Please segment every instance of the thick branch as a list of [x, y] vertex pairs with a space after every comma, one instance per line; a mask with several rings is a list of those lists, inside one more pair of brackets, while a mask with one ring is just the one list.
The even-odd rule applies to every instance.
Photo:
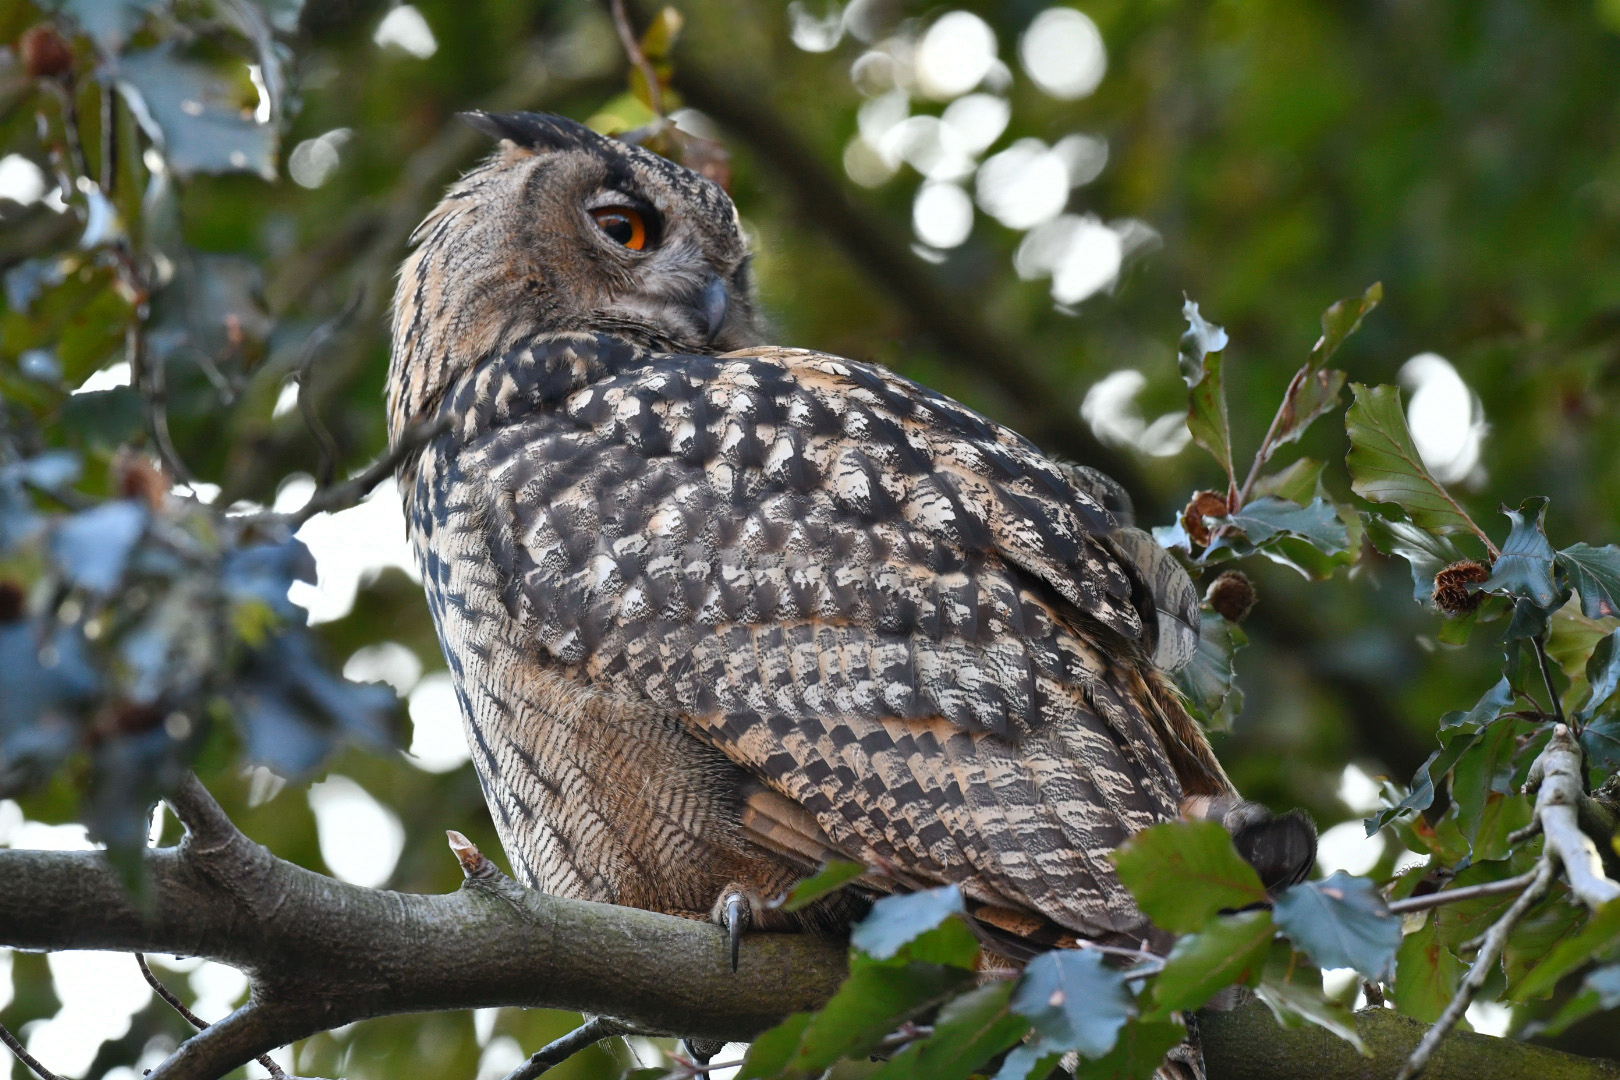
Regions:
[[[1234, 1011], [1201, 1013], [1200, 1026], [1210, 1080], [1299, 1080], [1302, 1076], [1338, 1080], [1389, 1080], [1425, 1034], [1426, 1025], [1385, 1008], [1370, 1008], [1356, 1014], [1357, 1028], [1370, 1056], [1362, 1057], [1351, 1045], [1319, 1027], [1281, 1028], [1262, 1004], [1254, 1003]], [[1607, 1061], [1583, 1058], [1528, 1044], [1471, 1033], [1453, 1032], [1441, 1045], [1424, 1075], [1430, 1080], [1620, 1080], [1620, 1065]]]
[[1620, 897], [1620, 885], [1606, 876], [1600, 854], [1593, 840], [1579, 827], [1579, 811], [1583, 797], [1582, 775], [1584, 768], [1582, 752], [1567, 726], [1558, 723], [1551, 739], [1531, 770], [1531, 785], [1540, 780], [1534, 816], [1545, 836], [1547, 851], [1554, 855], [1562, 866], [1571, 889], [1580, 900], [1594, 909]]
[[[224, 962], [247, 971], [255, 981], [251, 1003], [195, 1036], [151, 1074], [151, 1080], [214, 1080], [262, 1052], [355, 1020], [403, 1012], [506, 1006], [557, 1008], [620, 1018], [636, 1028], [725, 1040], [750, 1038], [792, 1011], [815, 1008], [829, 996], [845, 972], [845, 951], [839, 942], [803, 935], [750, 935], [735, 974], [717, 927], [658, 914], [532, 893], [503, 876], [460, 836], [450, 838], [469, 878], [455, 894], [410, 895], [349, 886], [279, 859], [238, 832], [199, 783], [188, 779], [171, 799], [189, 834], [180, 847], [148, 850], [149, 904], [137, 909], [102, 853], [0, 850], [0, 945], [42, 950], [97, 949], [187, 954]], [[1203, 1027], [1211, 1080], [1261, 1080], [1284, 1076], [1385, 1077], [1422, 1034], [1423, 1026], [1378, 1009], [1361, 1014], [1361, 1033], [1378, 1056], [1367, 1060], [1325, 1032], [1279, 1029], [1263, 1009], [1207, 1015]], [[1429, 1068], [1433, 1080], [1484, 1076], [1546, 1080], [1620, 1080], [1620, 1067], [1479, 1035], [1453, 1034]]]
[[639, 1028], [728, 1040], [749, 1038], [790, 1012], [815, 1007], [829, 996], [845, 972], [844, 947], [836, 941], [801, 935], [752, 935], [733, 974], [721, 931], [707, 924], [627, 908], [554, 898], [523, 889], [501, 875], [472, 878], [458, 892], [429, 897], [353, 887], [278, 859], [234, 830], [193, 781], [176, 794], [177, 813], [195, 830], [180, 847], [146, 852], [151, 901], [144, 910], [133, 903], [102, 853], [0, 850], [0, 945], [42, 950], [97, 949], [182, 954], [210, 958], [243, 969], [255, 979], [251, 1004], [205, 1030], [150, 1075], [152, 1080], [211, 1080], [279, 1045], [360, 1019], [402, 1012], [505, 1006], [557, 1008], [622, 1017]]

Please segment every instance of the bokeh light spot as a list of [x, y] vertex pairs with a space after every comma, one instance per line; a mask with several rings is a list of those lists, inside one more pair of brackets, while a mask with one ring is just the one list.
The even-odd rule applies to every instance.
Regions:
[[1093, 92], [1105, 76], [1107, 65], [1106, 50], [1102, 36], [1095, 23], [1084, 13], [1068, 7], [1054, 7], [1041, 12], [1032, 22], [1020, 41], [1019, 56], [1025, 71], [1040, 89], [1051, 96], [1066, 100], [1081, 98]]
[[951, 11], [937, 19], [923, 35], [918, 45], [915, 60], [915, 71], [918, 87], [924, 94], [937, 100], [950, 100], [976, 87], [985, 77], [996, 59], [997, 43], [993, 30], [977, 15], [964, 11]]

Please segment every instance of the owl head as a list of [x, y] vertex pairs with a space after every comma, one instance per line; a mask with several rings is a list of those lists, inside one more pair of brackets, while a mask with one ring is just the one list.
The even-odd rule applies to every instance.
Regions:
[[496, 152], [454, 185], [411, 237], [416, 248], [402, 266], [393, 308], [393, 352], [388, 391], [391, 436], [433, 408], [451, 382], [479, 360], [539, 332], [607, 332], [660, 351], [717, 353], [757, 343], [748, 252], [734, 205], [720, 186], [644, 148], [605, 137], [569, 120], [538, 113], [464, 113], [471, 126], [500, 140]]

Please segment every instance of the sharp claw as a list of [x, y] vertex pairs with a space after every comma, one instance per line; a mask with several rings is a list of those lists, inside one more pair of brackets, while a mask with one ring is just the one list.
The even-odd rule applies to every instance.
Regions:
[[726, 901], [726, 922], [728, 930], [731, 966], [734, 972], [738, 970], [740, 957], [740, 948], [745, 917], [744, 905], [746, 899], [739, 894], [733, 894]]

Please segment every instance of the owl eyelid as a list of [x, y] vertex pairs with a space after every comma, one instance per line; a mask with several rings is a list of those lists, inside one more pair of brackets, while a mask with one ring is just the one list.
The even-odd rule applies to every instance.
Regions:
[[[602, 193], [588, 202], [585, 207], [586, 215], [600, 231], [614, 241], [617, 246], [636, 252], [644, 252], [656, 247], [661, 238], [662, 222], [657, 212], [643, 200], [620, 192], [611, 191]], [[605, 226], [606, 219], [614, 218], [629, 219], [633, 224], [635, 242], [620, 240], [608, 233]]]

